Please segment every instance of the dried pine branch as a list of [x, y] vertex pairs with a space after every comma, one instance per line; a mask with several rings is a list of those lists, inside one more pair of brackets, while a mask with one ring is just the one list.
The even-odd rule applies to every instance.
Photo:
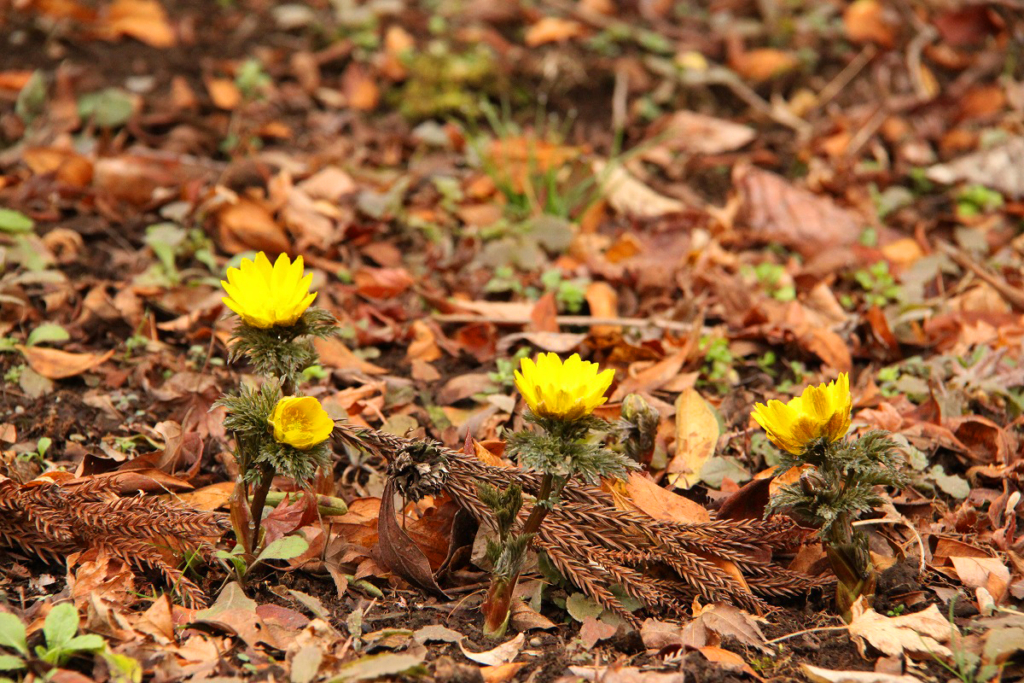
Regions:
[[45, 562], [61, 562], [71, 553], [99, 547], [142, 570], [153, 569], [159, 571], [169, 585], [178, 590], [186, 604], [196, 605], [204, 603], [203, 592], [168, 560], [161, 548], [198, 549], [204, 537], [219, 537], [227, 527], [222, 517], [213, 513], [203, 512], [148, 496], [120, 497], [116, 478], [58, 482], [44, 477], [21, 485], [0, 475], [0, 546], [14, 547], [35, 555]]
[[[649, 606], [684, 614], [697, 595], [707, 600], [727, 600], [756, 611], [766, 608], [765, 597], [791, 597], [823, 585], [823, 581], [794, 572], [771, 563], [772, 552], [793, 547], [801, 535], [794, 523], [782, 516], [765, 520], [717, 520], [694, 524], [655, 520], [642, 513], [617, 508], [611, 496], [598, 488], [571, 481], [562, 492], [562, 500], [548, 516], [533, 542], [533, 548], [543, 551], [562, 574], [600, 604], [636, 622], [608, 587], [617, 584], [629, 595]], [[489, 466], [470, 455], [448, 449], [435, 442], [407, 439], [368, 429], [344, 427], [341, 435], [353, 446], [373, 451], [389, 461], [389, 473], [399, 488], [411, 500], [443, 490], [481, 523], [491, 523], [491, 510], [478, 498], [478, 482], [502, 489], [515, 482], [526, 493], [537, 494], [541, 477], [521, 470]]]

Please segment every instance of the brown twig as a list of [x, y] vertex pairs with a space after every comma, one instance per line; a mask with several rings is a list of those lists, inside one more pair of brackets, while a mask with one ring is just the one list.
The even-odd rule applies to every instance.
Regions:
[[[653, 318], [599, 318], [577, 315], [558, 315], [555, 322], [560, 326], [577, 326], [582, 327], [605, 326], [615, 326], [639, 328], [653, 328], [679, 332], [692, 332], [695, 326], [691, 323]], [[473, 314], [435, 314], [431, 317], [439, 323], [487, 323], [512, 326], [526, 325], [531, 322], [528, 316], [520, 317], [485, 316]], [[710, 334], [716, 332], [712, 327], [700, 326], [701, 334]]]
[[1024, 291], [1014, 287], [1001, 278], [991, 273], [961, 250], [946, 242], [938, 242], [937, 246], [960, 266], [970, 271], [976, 276], [988, 284], [994, 289], [1015, 309], [1019, 311], [1024, 311]]

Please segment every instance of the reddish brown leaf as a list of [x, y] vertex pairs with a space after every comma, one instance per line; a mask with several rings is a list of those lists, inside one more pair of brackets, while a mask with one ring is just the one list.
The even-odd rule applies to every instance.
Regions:
[[389, 479], [382, 496], [377, 528], [381, 558], [387, 565], [389, 569], [416, 587], [446, 600], [451, 600], [437, 584], [431, 571], [429, 562], [423, 552], [396, 521], [394, 500], [396, 492], [393, 480]]

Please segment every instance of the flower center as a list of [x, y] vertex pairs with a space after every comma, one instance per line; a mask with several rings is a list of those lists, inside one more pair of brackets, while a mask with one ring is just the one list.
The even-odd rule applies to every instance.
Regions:
[[308, 431], [310, 427], [310, 417], [303, 412], [297, 411], [290, 411], [285, 417], [285, 427], [286, 431]]

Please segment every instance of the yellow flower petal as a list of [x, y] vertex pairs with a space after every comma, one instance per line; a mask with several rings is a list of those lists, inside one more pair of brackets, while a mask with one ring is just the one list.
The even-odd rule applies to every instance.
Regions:
[[289, 326], [295, 324], [317, 296], [309, 291], [312, 280], [312, 274], [303, 277], [303, 261], [300, 255], [293, 263], [286, 254], [281, 254], [272, 266], [264, 252], [259, 252], [253, 261], [243, 259], [239, 268], [228, 268], [226, 281], [221, 282], [227, 296], [224, 300], [225, 305], [239, 316], [245, 324], [263, 329], [277, 326]]
[[520, 370], [515, 371], [515, 383], [531, 411], [537, 416], [565, 420], [575, 420], [591, 413], [606, 401], [605, 393], [614, 379], [614, 370], [600, 372], [597, 364], [582, 360], [578, 354], [574, 354], [564, 362], [555, 353], [542, 353], [536, 360], [522, 359]]
[[812, 440], [823, 438], [833, 443], [844, 437], [849, 429], [851, 421], [852, 401], [849, 388], [849, 376], [842, 372], [838, 379], [830, 384], [807, 387], [801, 395], [792, 399], [787, 404], [773, 399], [766, 404], [757, 403], [751, 417], [766, 431], [769, 439], [777, 446], [794, 454], [801, 454]]
[[299, 450], [307, 450], [321, 443], [329, 437], [334, 428], [334, 422], [315, 397], [285, 397], [278, 402], [268, 421], [273, 428], [275, 441], [290, 445]]

